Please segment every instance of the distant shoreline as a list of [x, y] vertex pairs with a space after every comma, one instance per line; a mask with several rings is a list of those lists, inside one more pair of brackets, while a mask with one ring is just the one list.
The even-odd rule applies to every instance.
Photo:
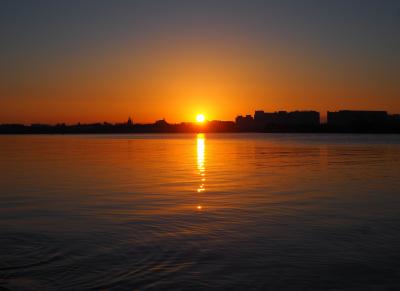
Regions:
[[197, 134], [201, 133], [208, 134], [288, 134], [292, 135], [303, 134], [329, 135], [338, 134], [359, 134], [366, 135], [370, 134], [375, 135], [383, 135], [387, 134], [396, 135], [400, 134], [400, 130], [395, 131], [391, 131], [385, 130], [387, 131], [204, 131], [182, 132], [163, 131], [157, 132], [91, 132], [21, 132], [0, 132], [0, 136], [14, 135], [18, 136], [33, 135], [94, 135], [140, 135], [163, 134], [169, 135], [180, 134]]
[[400, 114], [394, 114], [391, 115], [384, 111], [341, 110], [336, 112], [327, 112], [327, 123], [320, 123], [320, 113], [315, 111], [291, 111], [265, 112], [261, 110], [256, 110], [254, 116], [250, 115], [236, 117], [235, 121], [224, 121], [218, 120], [195, 122], [169, 123], [164, 119], [148, 124], [133, 123], [132, 119], [129, 117], [127, 122], [114, 124], [106, 122], [100, 123], [82, 124], [80, 123], [68, 125], [64, 123], [60, 123], [55, 125], [41, 124], [33, 124], [29, 125], [17, 124], [0, 124], [0, 134], [128, 134], [163, 133], [231, 133], [238, 132], [279, 133], [346, 133], [353, 134], [357, 133], [376, 134], [388, 133], [395, 134], [400, 133]]

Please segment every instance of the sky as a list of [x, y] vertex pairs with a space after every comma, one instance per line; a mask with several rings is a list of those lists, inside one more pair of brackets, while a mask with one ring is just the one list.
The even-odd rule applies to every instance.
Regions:
[[150, 122], [163, 118], [170, 122], [193, 121], [197, 113], [204, 113], [207, 119], [233, 120], [238, 114], [251, 114], [258, 108], [266, 111], [287, 110], [318, 110], [324, 116], [327, 110], [352, 109], [372, 109], [400, 113], [400, 1], [380, 0], [311, 0], [307, 1], [291, 0], [268, 1], [252, 0], [200, 0], [86, 1], [8, 1], [0, 0], [0, 123], [66, 123], [103, 121], [122, 122], [131, 116], [134, 122]]

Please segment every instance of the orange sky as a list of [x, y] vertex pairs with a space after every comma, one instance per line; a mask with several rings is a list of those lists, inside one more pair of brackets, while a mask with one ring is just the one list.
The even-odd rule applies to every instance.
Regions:
[[[134, 122], [150, 122], [163, 118], [170, 122], [193, 121], [197, 113], [204, 113], [207, 119], [233, 120], [237, 114], [252, 114], [258, 108], [266, 111], [285, 110], [318, 110], [324, 116], [327, 110], [350, 109], [366, 109], [387, 110], [392, 113], [400, 112], [400, 57], [397, 48], [399, 41], [395, 36], [383, 33], [390, 23], [380, 23], [382, 32], [370, 30], [378, 25], [370, 20], [369, 10], [354, 19], [363, 25], [345, 26], [340, 16], [321, 9], [333, 21], [340, 20], [334, 28], [321, 17], [319, 31], [307, 20], [307, 15], [314, 12], [304, 11], [303, 16], [277, 28], [278, 18], [270, 23], [272, 28], [266, 28], [251, 22], [252, 18], [264, 21], [254, 8], [245, 20], [240, 10], [231, 12], [236, 18], [232, 20], [217, 10], [211, 18], [212, 26], [203, 21], [204, 12], [197, 7], [189, 19], [182, 16], [189, 11], [167, 13], [166, 9], [158, 11], [164, 15], [153, 19], [156, 23], [134, 32], [134, 24], [118, 36], [110, 36], [121, 24], [113, 18], [115, 25], [107, 37], [100, 34], [98, 19], [92, 19], [84, 25], [90, 26], [86, 34], [80, 32], [80, 26], [74, 32], [70, 26], [65, 28], [63, 23], [49, 23], [54, 20], [43, 20], [47, 31], [51, 24], [63, 28], [63, 32], [49, 31], [44, 36], [40, 34], [42, 30], [34, 31], [39, 39], [30, 40], [26, 32], [0, 31], [8, 42], [5, 48], [0, 49], [3, 66], [0, 70], [0, 123], [66, 123], [103, 121], [120, 122], [131, 116]], [[8, 25], [17, 24], [11, 14]], [[349, 25], [353, 21], [354, 15], [349, 13]], [[93, 33], [99, 34], [104, 38], [92, 38]], [[32, 23], [36, 25], [38, 20], [32, 16]], [[94, 29], [90, 21], [98, 24]], [[71, 10], [74, 17], [77, 12]], [[121, 19], [125, 12], [121, 10]], [[370, 39], [377, 40], [371, 44]]]
[[58, 61], [47, 66], [38, 66], [39, 70], [24, 72], [23, 80], [1, 89], [6, 105], [0, 108], [2, 122], [21, 122], [25, 123], [38, 122], [81, 122], [104, 121], [117, 122], [124, 121], [130, 115], [137, 122], [150, 122], [165, 117], [169, 122], [193, 121], [197, 112], [203, 112], [208, 119], [233, 120], [237, 114], [253, 113], [254, 109], [263, 109], [267, 111], [282, 110], [311, 109], [321, 111], [323, 116], [326, 110], [349, 109], [382, 109], [400, 113], [400, 91], [395, 79], [383, 78], [382, 75], [388, 75], [378, 67], [369, 68], [357, 62], [339, 63], [329, 67], [325, 66], [324, 56], [285, 55], [285, 52], [268, 51], [262, 52], [253, 48], [246, 48], [214, 51], [179, 48], [173, 51], [153, 52], [142, 53], [143, 59], [136, 60], [127, 53], [117, 56], [99, 56]]

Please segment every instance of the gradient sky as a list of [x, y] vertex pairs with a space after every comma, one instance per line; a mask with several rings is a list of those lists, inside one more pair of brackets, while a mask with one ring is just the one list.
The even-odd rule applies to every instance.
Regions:
[[173, 0], [114, 1], [0, 1], [0, 122], [30, 123], [35, 122], [53, 123], [60, 122], [125, 121], [130, 114], [136, 122], [152, 121], [165, 117], [169, 122], [193, 121], [197, 112], [203, 112], [208, 119], [233, 120], [237, 114], [253, 113], [254, 109], [277, 110], [311, 109], [321, 111], [343, 109], [377, 109], [400, 113], [400, 1], [369, 0], [263, 1]]

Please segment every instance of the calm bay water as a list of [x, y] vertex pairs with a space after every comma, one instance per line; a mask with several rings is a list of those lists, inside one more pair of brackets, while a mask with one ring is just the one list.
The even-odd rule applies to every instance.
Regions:
[[400, 289], [400, 135], [335, 135], [221, 134], [189, 135], [103, 135], [61, 136], [0, 136], [0, 288], [13, 290], [146, 289], [211, 289], [333, 290]]

